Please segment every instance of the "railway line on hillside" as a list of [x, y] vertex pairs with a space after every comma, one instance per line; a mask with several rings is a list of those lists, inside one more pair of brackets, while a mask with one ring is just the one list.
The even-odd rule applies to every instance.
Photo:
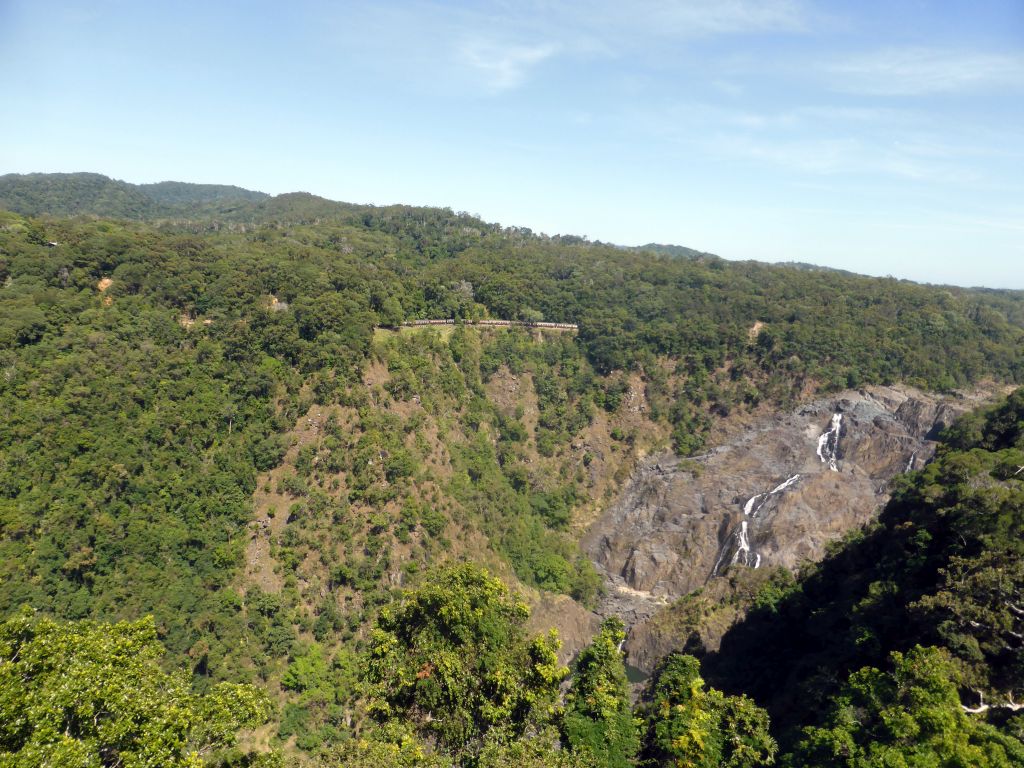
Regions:
[[574, 331], [578, 331], [578, 325], [570, 323], [560, 323], [537, 321], [504, 320], [490, 319], [476, 320], [432, 319], [406, 321], [396, 326], [382, 326], [387, 329], [394, 330], [404, 327], [463, 325], [493, 327], [520, 327], [546, 329]]

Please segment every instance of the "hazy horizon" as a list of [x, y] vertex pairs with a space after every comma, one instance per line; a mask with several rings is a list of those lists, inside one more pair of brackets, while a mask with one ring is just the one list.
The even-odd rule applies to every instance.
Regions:
[[469, 211], [488, 221], [632, 246], [655, 242], [686, 246], [734, 260], [793, 261], [936, 284], [1024, 289], [1024, 122], [1024, 7], [1014, 1], [982, 2], [959, 8], [932, 2], [842, 4], [793, 0], [616, 4], [610, 2], [438, 3], [298, 2], [285, 9], [270, 3], [207, 5], [188, 1], [167, 7], [113, 0], [92, 4], [13, 1], [0, 6], [0, 64], [17, 75], [7, 87], [8, 116], [0, 126], [0, 171], [25, 173], [88, 170], [139, 184], [167, 180], [236, 185], [275, 194], [298, 190], [353, 203], [429, 205]]

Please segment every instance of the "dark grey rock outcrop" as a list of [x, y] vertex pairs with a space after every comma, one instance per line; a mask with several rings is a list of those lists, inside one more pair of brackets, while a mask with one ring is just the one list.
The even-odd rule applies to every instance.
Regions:
[[[869, 521], [888, 497], [887, 488], [892, 477], [911, 468], [920, 468], [934, 453], [938, 431], [977, 402], [955, 397], [940, 397], [905, 387], [873, 387], [815, 401], [765, 420], [706, 455], [685, 460], [667, 453], [642, 460], [620, 497], [586, 533], [582, 545], [608, 582], [608, 594], [598, 612], [619, 615], [630, 625], [639, 625], [674, 599], [698, 589], [728, 567], [784, 567], [795, 571], [803, 562], [821, 560], [829, 543]], [[644, 632], [633, 632], [628, 644]], [[635, 653], [649, 659], [652, 653]]]

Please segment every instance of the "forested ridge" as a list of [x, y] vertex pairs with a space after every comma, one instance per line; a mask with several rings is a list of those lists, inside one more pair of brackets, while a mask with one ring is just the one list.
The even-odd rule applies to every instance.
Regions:
[[[95, 621], [154, 619], [150, 626], [121, 625], [162, 673], [185, 676], [193, 712], [219, 705], [223, 723], [270, 720], [251, 744], [327, 764], [546, 764], [759, 765], [778, 752], [761, 705], [769, 707], [782, 748], [825, 762], [824, 747], [801, 742], [800, 728], [840, 728], [808, 719], [811, 700], [841, 701], [850, 684], [772, 665], [785, 680], [759, 678], [723, 659], [705, 659], [712, 682], [733, 696], [703, 687], [695, 659], [675, 657], [638, 710], [629, 708], [616, 625], [606, 625], [580, 660], [564, 700], [555, 638], [528, 635], [525, 604], [485, 571], [446, 563], [472, 559], [535, 594], [555, 591], [590, 605], [601, 584], [574, 542], [582, 515], [604, 501], [640, 450], [669, 444], [684, 455], [698, 452], [721, 417], [850, 386], [901, 381], [942, 391], [987, 379], [1014, 383], [1024, 378], [1024, 301], [1019, 293], [933, 287], [833, 272], [727, 261], [683, 248], [623, 249], [570, 236], [549, 237], [441, 209], [354, 206], [297, 193], [273, 198], [218, 185], [129, 185], [92, 174], [0, 178], [0, 202], [23, 213], [0, 213], [0, 586], [0, 613], [11, 618], [0, 640], [0, 685], [16, 679], [12, 658], [47, 633], [94, 633]], [[961, 692], [1006, 704], [1019, 657], [950, 624], [963, 596], [941, 587], [962, 558], [1003, 552], [1020, 510], [1009, 468], [1020, 437], [991, 438], [991, 417], [977, 417], [953, 431], [949, 451], [903, 487], [879, 523], [899, 533], [883, 539], [914, 551], [882, 579], [865, 570], [881, 533], [869, 532], [736, 630], [732, 641], [746, 648], [743, 627], [804, 625], [802, 601], [854, 594], [829, 570], [858, 562], [845, 584], [866, 583], [856, 605], [865, 617], [822, 663], [845, 673], [874, 664], [883, 676], [914, 662], [946, 680], [962, 673]], [[489, 318], [578, 323], [578, 335], [549, 335], [518, 329], [379, 330], [416, 318]], [[957, 496], [984, 475], [988, 498], [1000, 495], [1001, 523], [985, 534], [952, 526], [942, 508], [982, 502]], [[27, 747], [30, 729], [25, 723], [0, 732], [0, 761], [29, 766], [57, 742]], [[1014, 722], [991, 708], [992, 733], [968, 719], [969, 739], [1013, 756]], [[250, 761], [221, 732], [181, 736], [204, 757], [242, 766]], [[225, 682], [267, 689], [274, 708], [259, 698], [226, 698]], [[581, 434], [607, 439], [610, 459], [579, 448]], [[5, 690], [0, 706], [19, 711], [29, 690]], [[893, 633], [891, 604], [917, 606]], [[1012, 634], [1015, 613], [991, 607]], [[811, 690], [799, 706], [777, 693]], [[645, 410], [628, 406], [639, 390]]]
[[169, 181], [149, 184], [134, 185], [94, 173], [72, 173], [68, 174], [7, 174], [0, 177], [0, 209], [31, 215], [45, 214], [56, 215], [88, 214], [126, 219], [143, 219], [148, 217], [180, 215], [215, 210], [223, 214], [241, 204], [266, 199], [268, 195], [228, 185], [196, 184]]

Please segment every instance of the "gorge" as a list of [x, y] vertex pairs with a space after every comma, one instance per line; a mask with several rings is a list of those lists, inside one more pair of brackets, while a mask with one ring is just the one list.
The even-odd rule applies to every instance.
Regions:
[[[876, 386], [844, 392], [763, 418], [706, 454], [687, 459], [662, 452], [642, 459], [618, 498], [588, 530], [581, 543], [606, 581], [607, 593], [596, 612], [621, 617], [631, 629], [624, 646], [631, 665], [649, 674], [659, 659], [680, 645], [681, 638], [659, 631], [659, 614], [670, 612], [673, 601], [721, 579], [722, 573], [733, 567], [798, 570], [803, 563], [821, 560], [831, 543], [870, 520], [888, 498], [887, 486], [893, 477], [927, 461], [934, 452], [938, 433], [962, 412], [979, 404], [990, 392], [980, 390], [967, 395], [940, 396], [904, 386]], [[706, 637], [708, 649], [715, 649], [718, 637]]]

